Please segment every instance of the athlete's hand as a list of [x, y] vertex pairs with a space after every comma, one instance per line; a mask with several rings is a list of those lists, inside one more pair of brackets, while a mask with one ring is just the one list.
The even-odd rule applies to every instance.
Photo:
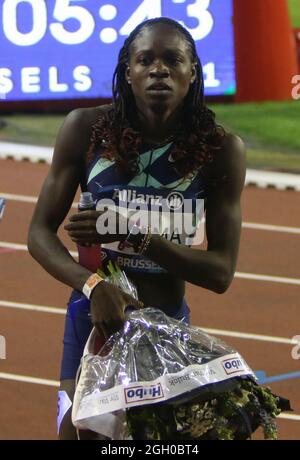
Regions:
[[122, 329], [125, 321], [125, 308], [130, 305], [138, 309], [140, 309], [144, 307], [143, 303], [137, 300], [117, 287], [104, 281], [98, 284], [93, 290], [91, 296], [91, 316], [92, 322], [100, 334], [103, 333], [106, 340], [114, 333]]
[[109, 210], [100, 211], [94, 210], [82, 211], [70, 216], [68, 224], [64, 225], [64, 229], [67, 230], [68, 234], [72, 241], [80, 245], [88, 244], [99, 244], [125, 240], [128, 232], [128, 223], [126, 218], [116, 211], [108, 209]]

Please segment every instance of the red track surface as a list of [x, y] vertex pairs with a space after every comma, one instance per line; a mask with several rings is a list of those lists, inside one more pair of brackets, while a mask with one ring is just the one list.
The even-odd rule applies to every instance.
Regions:
[[[192, 324], [202, 327], [289, 338], [300, 334], [299, 307], [300, 285], [286, 284], [235, 278], [229, 290], [222, 296], [191, 285], [187, 286], [187, 299], [192, 312]], [[9, 308], [3, 305], [0, 309], [0, 334], [6, 338], [7, 358], [0, 361], [0, 372], [58, 381], [64, 320], [64, 315]], [[51, 386], [0, 379], [0, 439], [56, 439], [56, 388]], [[69, 288], [52, 279], [30, 256], [26, 251], [0, 250], [0, 300], [44, 306], [51, 306], [64, 309], [69, 295]], [[237, 272], [242, 272], [300, 279], [299, 255], [300, 251], [300, 234], [295, 234], [247, 229], [243, 228]], [[299, 202], [299, 193], [293, 192], [247, 188], [242, 195], [243, 222], [300, 227]], [[220, 337], [236, 347], [255, 371], [263, 370], [270, 376], [300, 371], [300, 362], [291, 358], [292, 345], [231, 337]], [[21, 163], [10, 160], [0, 160], [0, 193], [7, 193], [37, 196], [49, 167], [42, 164]], [[8, 201], [3, 220], [0, 225], [0, 241], [13, 243], [26, 244], [26, 236], [34, 205], [17, 201]], [[270, 385], [273, 391], [290, 399], [296, 415], [300, 415], [299, 378], [274, 383]], [[279, 439], [300, 439], [300, 420], [290, 420], [278, 419]], [[76, 249], [62, 235], [63, 239], [71, 250]]]

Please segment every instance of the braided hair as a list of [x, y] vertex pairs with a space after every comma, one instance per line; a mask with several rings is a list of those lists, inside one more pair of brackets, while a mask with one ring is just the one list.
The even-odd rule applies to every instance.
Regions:
[[196, 63], [196, 78], [185, 98], [183, 108], [182, 121], [178, 127], [176, 136], [171, 149], [173, 161], [172, 165], [177, 173], [183, 177], [188, 177], [208, 163], [212, 162], [217, 152], [221, 147], [222, 141], [226, 134], [223, 128], [215, 122], [215, 113], [206, 107], [204, 99], [204, 82], [202, 66], [196, 50], [195, 43], [190, 33], [176, 21], [165, 17], [160, 17], [145, 21], [138, 25], [127, 38], [119, 53], [117, 65], [114, 72], [112, 84], [113, 102], [111, 109], [100, 115], [92, 130], [91, 143], [87, 158], [89, 162], [93, 156], [98, 153], [101, 146], [101, 156], [114, 161], [119, 169], [135, 176], [139, 172], [138, 163], [140, 148], [143, 142], [142, 137], [135, 123], [134, 115], [136, 111], [135, 99], [132, 90], [125, 77], [130, 57], [130, 48], [135, 39], [144, 29], [149, 28], [157, 24], [167, 24], [183, 35], [189, 47], [193, 63]]

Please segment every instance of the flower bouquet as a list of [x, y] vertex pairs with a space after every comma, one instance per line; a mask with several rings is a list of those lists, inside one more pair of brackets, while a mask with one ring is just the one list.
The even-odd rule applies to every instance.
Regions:
[[[75, 426], [82, 429], [90, 429], [112, 439], [173, 440], [224, 440], [251, 439], [251, 435], [259, 427], [263, 427], [265, 439], [276, 439], [276, 416], [283, 410], [290, 410], [289, 402], [272, 394], [270, 389], [257, 384], [255, 374], [236, 350], [224, 342], [206, 333], [198, 328], [189, 326], [166, 315], [158, 309], [147, 308], [128, 312], [126, 321], [122, 330], [111, 336], [100, 350], [96, 352], [93, 346], [97, 333], [94, 328], [89, 338], [83, 356], [73, 404], [72, 419]], [[137, 295], [133, 285], [119, 268], [110, 265], [110, 280], [132, 294]]]

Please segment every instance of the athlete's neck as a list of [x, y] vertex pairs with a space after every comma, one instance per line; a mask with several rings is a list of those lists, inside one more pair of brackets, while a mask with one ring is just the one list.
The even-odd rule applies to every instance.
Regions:
[[153, 111], [151, 107], [145, 108], [144, 106], [142, 110], [139, 107], [137, 112], [139, 128], [142, 134], [143, 139], [145, 143], [154, 144], [160, 144], [165, 142], [167, 143], [169, 139], [171, 140], [178, 130], [178, 127], [181, 120], [182, 115], [182, 111], [178, 109], [174, 111], [162, 111], [160, 113]]

